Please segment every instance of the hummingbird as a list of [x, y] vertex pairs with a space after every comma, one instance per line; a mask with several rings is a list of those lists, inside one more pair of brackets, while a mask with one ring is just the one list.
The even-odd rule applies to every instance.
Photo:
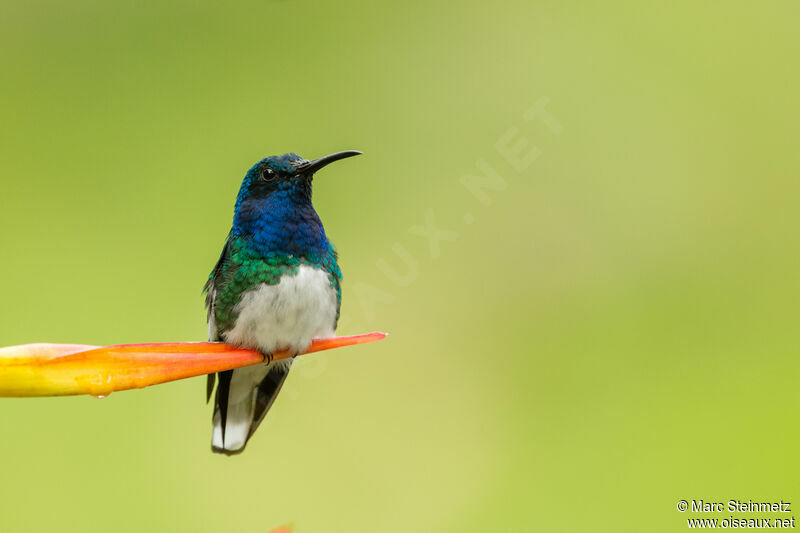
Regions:
[[[232, 226], [220, 256], [204, 288], [208, 313], [208, 336], [210, 341], [221, 341], [244, 348], [260, 350], [265, 363], [219, 373], [214, 402], [212, 440], [212, 451], [228, 455], [241, 453], [275, 400], [290, 370], [292, 358], [272, 362], [272, 353], [286, 348], [295, 354], [304, 352], [315, 338], [326, 338], [334, 335], [341, 306], [341, 274], [335, 249], [328, 239], [320, 219], [312, 204], [312, 181], [315, 173], [332, 162], [362, 154], [353, 150], [334, 153], [314, 160], [307, 160], [293, 153], [264, 158], [249, 169], [243, 180], [236, 200]], [[209, 401], [215, 385], [215, 374], [209, 374], [205, 398]]]

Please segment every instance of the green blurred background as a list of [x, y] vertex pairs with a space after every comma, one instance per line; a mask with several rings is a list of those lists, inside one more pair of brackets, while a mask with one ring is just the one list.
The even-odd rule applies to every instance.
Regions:
[[[791, 501], [800, 507], [798, 439], [798, 197], [800, 94], [798, 15], [794, 3], [688, 2], [661, 5], [597, 2], [319, 3], [289, 0], [212, 6], [191, 2], [3, 2], [0, 6], [0, 228], [2, 296], [0, 346], [42, 341], [101, 344], [205, 339], [202, 286], [225, 240], [240, 179], [263, 156], [293, 151], [310, 158], [345, 149], [361, 149], [366, 155], [331, 166], [315, 180], [315, 204], [341, 256], [344, 296], [340, 334], [389, 330], [386, 342], [299, 359], [278, 402], [243, 455], [231, 459], [210, 454], [210, 414], [201, 377], [110, 397], [0, 400], [0, 530], [11, 532], [265, 532], [286, 522], [305, 532], [682, 531], [690, 514], [675, 511], [678, 499]], [[481, 165], [497, 173], [471, 192]], [[521, 161], [502, 154], [513, 148], [538, 157]], [[430, 224], [445, 233], [428, 240]]]

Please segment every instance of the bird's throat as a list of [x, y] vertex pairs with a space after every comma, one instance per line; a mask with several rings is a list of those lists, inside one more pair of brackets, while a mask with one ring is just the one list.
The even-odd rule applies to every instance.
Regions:
[[264, 257], [275, 255], [291, 255], [297, 257], [323, 256], [327, 250], [328, 243], [323, 226], [311, 202], [310, 184], [306, 187], [295, 187], [277, 191], [265, 198], [247, 198], [237, 204], [233, 229], [234, 235], [247, 241], [249, 247]]

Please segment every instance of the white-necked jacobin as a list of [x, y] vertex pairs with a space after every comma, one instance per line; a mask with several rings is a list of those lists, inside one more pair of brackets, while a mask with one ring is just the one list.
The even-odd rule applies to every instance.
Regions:
[[[293, 153], [265, 158], [253, 166], [244, 177], [235, 205], [233, 224], [220, 257], [205, 286], [210, 341], [220, 341], [261, 351], [268, 363], [220, 373], [215, 398], [213, 420], [212, 451], [229, 455], [241, 452], [273, 403], [288, 374], [293, 359], [271, 362], [271, 354], [282, 348], [299, 354], [306, 350], [313, 339], [333, 336], [338, 320], [341, 301], [341, 275], [334, 246], [327, 239], [322, 223], [312, 204], [312, 180], [315, 172], [332, 162], [361, 154], [357, 151], [343, 151], [314, 160], [306, 160]], [[207, 399], [213, 390], [215, 377], [208, 375]]]

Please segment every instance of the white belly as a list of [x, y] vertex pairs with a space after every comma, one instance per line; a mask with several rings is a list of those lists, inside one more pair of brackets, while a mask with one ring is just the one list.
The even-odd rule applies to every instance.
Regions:
[[337, 296], [329, 281], [327, 272], [302, 264], [295, 276], [284, 276], [277, 285], [262, 284], [244, 294], [236, 309], [238, 316], [233, 329], [223, 334], [225, 341], [242, 346], [257, 348], [266, 354], [283, 348], [298, 353], [306, 350], [314, 338], [326, 338], [334, 335], [334, 325], [336, 320]]

